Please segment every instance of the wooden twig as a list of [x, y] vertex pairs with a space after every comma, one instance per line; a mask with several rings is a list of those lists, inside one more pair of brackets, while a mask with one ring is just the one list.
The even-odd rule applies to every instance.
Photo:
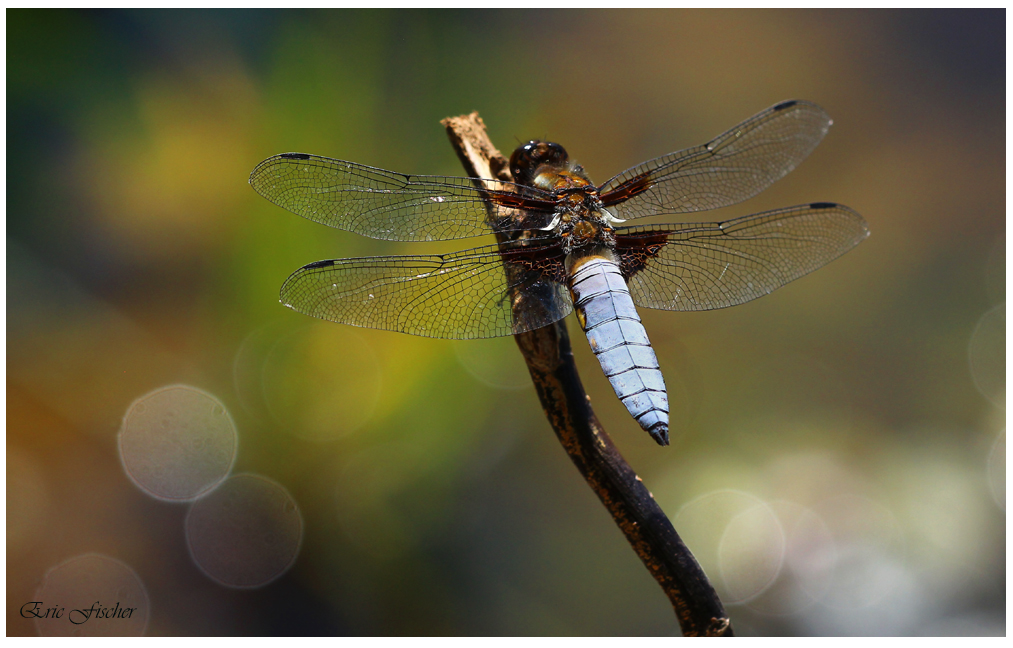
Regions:
[[[722, 604], [703, 571], [645, 485], [623, 458], [595, 416], [576, 369], [565, 322], [558, 323], [515, 336], [548, 419], [568, 455], [610, 513], [636, 552], [672, 602], [683, 634], [689, 636], [733, 636], [732, 627]], [[511, 181], [508, 161], [489, 141], [484, 123], [477, 113], [442, 120], [452, 144], [470, 177]], [[507, 240], [507, 234], [496, 234], [501, 242]], [[489, 210], [498, 209], [490, 203]]]

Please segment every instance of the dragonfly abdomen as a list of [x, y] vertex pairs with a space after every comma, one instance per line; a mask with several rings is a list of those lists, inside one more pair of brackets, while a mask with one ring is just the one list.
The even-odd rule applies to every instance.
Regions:
[[592, 350], [598, 359], [616, 394], [639, 424], [661, 445], [667, 445], [669, 416], [666, 388], [656, 357], [632, 300], [628, 287], [616, 263], [605, 256], [596, 254], [579, 260], [571, 265], [570, 284], [575, 309]]

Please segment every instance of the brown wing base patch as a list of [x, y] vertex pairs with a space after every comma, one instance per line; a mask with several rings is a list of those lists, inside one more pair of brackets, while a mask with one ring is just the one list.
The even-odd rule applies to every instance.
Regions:
[[627, 281], [646, 266], [650, 260], [656, 257], [668, 242], [669, 230], [659, 230], [641, 234], [623, 235], [616, 235], [616, 252], [619, 257], [622, 274]]
[[565, 253], [561, 242], [555, 242], [551, 244], [533, 246], [523, 245], [515, 245], [501, 250], [501, 255], [506, 265], [516, 271], [527, 273], [533, 273], [543, 279], [567, 285], [567, 275], [565, 267]]

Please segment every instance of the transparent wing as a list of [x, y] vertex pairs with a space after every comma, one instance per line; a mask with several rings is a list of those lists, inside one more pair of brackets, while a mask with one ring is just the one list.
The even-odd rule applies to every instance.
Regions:
[[[301, 153], [285, 153], [266, 159], [255, 168], [250, 177], [250, 184], [262, 196], [280, 206], [308, 219], [333, 227], [377, 239], [397, 241], [447, 240], [487, 234], [491, 232], [544, 227], [550, 221], [554, 205], [549, 194], [539, 189], [491, 180], [482, 180], [486, 189], [479, 189], [474, 179], [437, 176], [410, 176], [349, 162]], [[484, 198], [506, 208], [495, 222], [489, 223]]]
[[831, 203], [815, 203], [761, 213], [721, 223], [668, 225], [617, 229], [617, 248], [634, 302], [643, 307], [682, 311], [708, 310], [736, 305], [764, 295], [822, 266], [845, 253], [868, 236], [867, 224], [859, 214], [847, 207]]
[[677, 152], [645, 162], [622, 173], [603, 184], [599, 190], [603, 203], [621, 219], [632, 219], [662, 214], [683, 213], [714, 209], [734, 204], [754, 196], [791, 171], [819, 144], [833, 122], [823, 109], [809, 102], [794, 100], [780, 103], [756, 115], [704, 145]]
[[568, 290], [558, 279], [565, 279], [561, 245], [552, 243], [492, 245], [447, 255], [405, 256], [385, 256], [322, 261], [305, 266], [291, 275], [281, 288], [281, 301], [287, 306], [307, 315], [349, 325], [395, 331], [436, 338], [468, 339], [503, 336], [542, 327], [564, 318], [573, 309]]

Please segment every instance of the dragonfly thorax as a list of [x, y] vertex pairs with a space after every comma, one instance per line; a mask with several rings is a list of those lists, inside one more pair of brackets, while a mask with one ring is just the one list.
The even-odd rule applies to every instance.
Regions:
[[558, 210], [554, 222], [554, 232], [562, 238], [564, 250], [568, 254], [573, 251], [593, 246], [600, 247], [611, 247], [615, 245], [614, 231], [602, 216], [603, 211], [597, 210], [592, 210], [582, 205], [575, 209], [564, 207]]

